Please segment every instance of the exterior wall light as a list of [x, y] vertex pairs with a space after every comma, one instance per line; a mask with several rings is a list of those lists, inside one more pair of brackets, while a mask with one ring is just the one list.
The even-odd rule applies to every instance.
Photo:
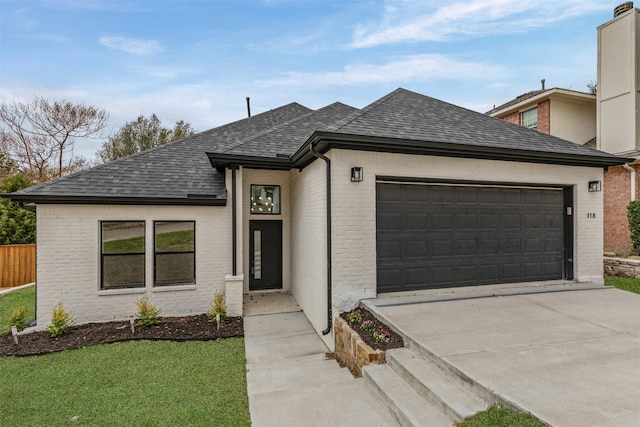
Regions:
[[361, 182], [363, 179], [363, 168], [361, 167], [352, 167], [351, 170], [351, 182]]
[[601, 181], [589, 181], [588, 186], [588, 191], [591, 192], [598, 192], [602, 191]]

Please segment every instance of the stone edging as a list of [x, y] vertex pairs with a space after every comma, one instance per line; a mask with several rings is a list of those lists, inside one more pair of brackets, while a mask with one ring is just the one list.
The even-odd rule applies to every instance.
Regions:
[[604, 257], [604, 274], [607, 276], [627, 277], [634, 278], [640, 278], [640, 260], [610, 257]]
[[374, 350], [361, 339], [358, 333], [353, 330], [343, 318], [339, 317], [335, 317], [335, 350], [336, 358], [346, 365], [351, 371], [357, 373], [357, 375], [362, 376], [362, 368], [367, 365], [372, 364], [384, 364], [386, 361], [386, 353], [381, 350]]

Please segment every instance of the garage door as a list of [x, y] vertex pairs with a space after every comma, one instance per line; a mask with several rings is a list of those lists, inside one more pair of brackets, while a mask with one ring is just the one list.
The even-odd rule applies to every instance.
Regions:
[[509, 187], [485, 185], [377, 183], [377, 269], [378, 293], [449, 287], [562, 279], [565, 254], [564, 211], [564, 197], [562, 188]]

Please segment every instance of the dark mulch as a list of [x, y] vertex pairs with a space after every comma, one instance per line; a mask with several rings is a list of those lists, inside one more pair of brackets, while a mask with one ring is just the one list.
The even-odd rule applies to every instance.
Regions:
[[167, 340], [176, 341], [199, 340], [214, 340], [222, 338], [239, 337], [244, 336], [242, 318], [238, 317], [227, 318], [218, 331], [215, 323], [210, 323], [206, 314], [196, 316], [159, 318], [157, 324], [150, 326], [135, 326], [135, 332], [132, 333], [129, 321], [124, 321], [101, 323], [90, 323], [72, 327], [69, 332], [52, 339], [47, 331], [35, 332], [19, 336], [19, 345], [15, 344], [13, 336], [9, 334], [0, 334], [0, 354], [14, 356], [31, 356], [66, 350], [75, 349], [95, 344], [112, 343], [133, 340]]
[[[404, 347], [404, 342], [401, 336], [391, 330], [388, 326], [377, 319], [367, 310], [361, 307], [358, 307], [351, 311], [343, 313], [340, 316], [348, 323], [351, 328], [359, 334], [361, 339], [372, 348], [384, 351], [391, 349]], [[382, 326], [389, 334], [389, 340], [386, 342], [378, 342], [374, 337], [374, 331], [378, 330]], [[359, 311], [362, 320], [359, 322], [351, 322], [348, 318], [348, 314], [356, 311]], [[368, 320], [372, 322], [374, 326], [372, 330], [365, 330], [361, 328], [362, 323]]]

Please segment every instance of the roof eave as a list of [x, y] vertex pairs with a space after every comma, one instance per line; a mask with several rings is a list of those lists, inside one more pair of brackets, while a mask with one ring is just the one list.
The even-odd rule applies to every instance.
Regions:
[[383, 137], [355, 135], [327, 132], [315, 132], [299, 150], [292, 156], [291, 160], [295, 168], [303, 168], [314, 161], [315, 157], [308, 148], [309, 144], [313, 144], [318, 152], [324, 153], [332, 148], [393, 153], [481, 159], [565, 165], [570, 166], [603, 167], [615, 166], [634, 161], [635, 159], [613, 156], [591, 156], [549, 152], [517, 150], [493, 147], [456, 144], [452, 143], [400, 139]]
[[289, 170], [293, 167], [289, 157], [270, 157], [248, 156], [233, 154], [216, 153], [206, 152], [207, 155], [212, 166], [219, 172], [223, 172], [225, 168], [234, 166], [241, 166], [256, 169], [283, 170]]
[[529, 98], [527, 98], [517, 103], [504, 108], [492, 110], [487, 114], [491, 117], [497, 117], [532, 108], [542, 101], [548, 98], [557, 98], [582, 102], [586, 103], [591, 102], [596, 103], [596, 95], [577, 91], [573, 91], [559, 88], [553, 88]]
[[105, 196], [54, 195], [42, 195], [9, 193], [1, 196], [12, 200], [16, 202], [29, 202], [39, 204], [77, 204], [100, 205], [160, 205], [183, 206], [226, 206], [226, 198], [219, 198], [215, 196], [203, 195], [189, 195], [185, 198], [145, 197]]

